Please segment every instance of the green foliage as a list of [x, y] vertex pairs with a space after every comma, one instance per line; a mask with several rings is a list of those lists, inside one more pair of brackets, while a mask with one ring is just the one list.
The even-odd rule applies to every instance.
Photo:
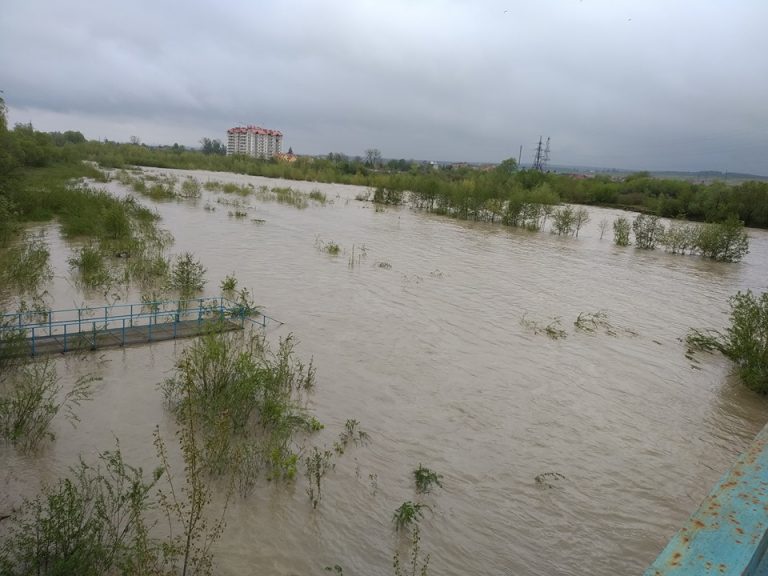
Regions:
[[42, 236], [23, 235], [18, 242], [5, 250], [0, 250], [0, 289], [10, 289], [19, 294], [32, 293], [38, 292], [42, 286], [50, 281], [53, 275], [49, 260], [50, 254], [47, 244]]
[[63, 410], [70, 421], [78, 421], [73, 409], [83, 401], [90, 399], [93, 377], [81, 377], [65, 393], [52, 360], [48, 359], [27, 364], [0, 381], [0, 437], [13, 444], [24, 451], [33, 451], [46, 439], [53, 440], [53, 435], [50, 431], [50, 425], [54, 418]]
[[91, 466], [81, 460], [78, 466], [70, 470], [70, 477], [44, 488], [39, 496], [26, 502], [12, 522], [7, 536], [0, 546], [0, 573], [11, 575], [56, 575], [73, 574], [92, 576], [117, 573], [136, 576], [148, 574], [169, 575], [173, 572], [171, 549], [150, 535], [153, 525], [147, 518], [152, 507], [151, 493], [163, 471], [158, 469], [150, 480], [144, 480], [142, 469], [132, 467], [125, 463], [118, 445], [115, 451], [101, 453], [98, 464]]
[[659, 222], [659, 218], [655, 216], [648, 216], [640, 213], [633, 221], [632, 226], [635, 238], [635, 244], [638, 248], [650, 250], [655, 249], [656, 245], [663, 240], [665, 231], [663, 224]]
[[191, 177], [186, 177], [181, 185], [181, 191], [178, 195], [185, 198], [199, 198], [202, 193], [202, 188], [199, 182], [195, 178]]
[[408, 564], [403, 567], [400, 557], [400, 551], [396, 552], [393, 559], [393, 568], [395, 576], [427, 576], [430, 557], [429, 553], [421, 560], [420, 533], [420, 529], [418, 525], [414, 525], [411, 536], [410, 549], [410, 556]]
[[396, 530], [405, 530], [416, 524], [422, 519], [424, 514], [423, 509], [430, 510], [432, 509], [426, 504], [410, 501], [405, 501], [396, 510], [393, 516], [393, 520]]
[[591, 220], [587, 209], [583, 207], [580, 207], [575, 210], [574, 215], [574, 236], [578, 237], [580, 229]]
[[696, 243], [699, 252], [705, 257], [724, 262], [738, 262], [749, 252], [749, 240], [743, 224], [737, 218], [732, 216], [725, 221], [717, 224], [702, 225], [699, 229], [699, 233]]
[[333, 453], [329, 450], [321, 450], [315, 446], [313, 446], [309, 455], [305, 457], [305, 472], [308, 482], [307, 493], [314, 509], [316, 509], [322, 496], [321, 489], [321, 485], [322, 479], [328, 471], [334, 468], [333, 457]]
[[113, 278], [108, 269], [106, 259], [103, 251], [93, 244], [82, 246], [75, 256], [68, 258], [69, 268], [78, 270], [79, 278], [83, 285], [90, 288], [103, 287], [109, 286], [112, 282]]
[[178, 255], [171, 270], [171, 287], [176, 290], [184, 297], [188, 297], [202, 291], [206, 282], [205, 277], [206, 269], [200, 261], [190, 252], [184, 252], [183, 254]]
[[226, 276], [221, 282], [220, 285], [220, 290], [225, 293], [230, 293], [235, 291], [237, 287], [238, 282], [236, 277], [234, 273]]
[[[227, 498], [219, 516], [212, 518], [208, 510], [211, 503], [212, 489], [206, 484], [205, 477], [207, 466], [204, 456], [204, 449], [200, 444], [197, 428], [198, 424], [197, 417], [191, 404], [187, 404], [177, 416], [179, 425], [178, 438], [185, 466], [184, 485], [178, 488], [171, 474], [167, 474], [167, 488], [158, 490], [158, 505], [166, 517], [170, 527], [181, 526], [181, 532], [173, 536], [173, 529], [163, 547], [169, 557], [173, 559], [177, 570], [182, 576], [193, 575], [211, 576], [213, 572], [213, 558], [212, 547], [221, 536], [225, 525], [224, 521], [231, 491], [227, 491]], [[165, 470], [169, 470], [169, 459], [166, 447], [156, 427], [154, 434], [154, 444], [159, 458]]]
[[573, 208], [569, 206], [564, 206], [555, 210], [552, 215], [553, 221], [552, 228], [553, 232], [559, 235], [569, 235], [574, 232], [575, 218], [575, 214]]
[[700, 232], [700, 225], [685, 224], [677, 222], [673, 222], [667, 229], [660, 241], [667, 251], [673, 254], [678, 254], [693, 253], [696, 248]]
[[339, 244], [333, 241], [325, 242], [316, 237], [315, 244], [316, 248], [322, 252], [335, 256], [340, 254], [342, 250]]
[[542, 325], [539, 321], [527, 319], [527, 313], [521, 317], [520, 322], [521, 326], [531, 331], [536, 335], [543, 333], [551, 339], [556, 340], [566, 338], [568, 334], [561, 328], [561, 322], [559, 317], [554, 317], [547, 325]]
[[326, 194], [317, 189], [313, 189], [309, 194], [309, 198], [323, 205], [324, 205], [328, 202]]
[[351, 443], [355, 446], [365, 446], [370, 440], [369, 434], [359, 428], [359, 422], [354, 419], [348, 419], [343, 430], [339, 435], [339, 440], [334, 443], [334, 451], [339, 455], [343, 455], [350, 443]]
[[607, 313], [600, 311], [590, 313], [579, 313], [574, 323], [576, 329], [587, 333], [592, 334], [601, 329], [610, 335], [615, 335], [616, 333], [614, 328], [608, 320]]
[[614, 243], [618, 246], [630, 246], [630, 225], [627, 219], [622, 216], [613, 221]]
[[419, 464], [419, 467], [413, 472], [416, 486], [416, 492], [422, 494], [429, 493], [435, 485], [442, 488], [442, 475], [439, 474]]
[[0, 194], [0, 248], [6, 245], [16, 232], [19, 227], [17, 220], [18, 215], [15, 204], [8, 198]]
[[749, 388], [761, 394], [768, 394], [768, 292], [762, 293], [759, 297], [749, 291], [745, 293], [739, 292], [729, 300], [731, 310], [730, 317], [730, 324], [725, 333], [713, 331], [702, 332], [693, 329], [685, 339], [692, 350], [720, 351], [732, 361], [741, 380]]
[[200, 140], [203, 154], [210, 155], [226, 155], [226, 147], [220, 140], [216, 139], [212, 139], [205, 137]]
[[263, 336], [240, 339], [230, 333], [212, 332], [201, 337], [185, 351], [177, 364], [175, 376], [162, 384], [165, 396], [177, 417], [192, 413], [203, 442], [202, 461], [209, 473], [228, 474], [240, 480], [242, 489], [247, 490], [260, 469], [266, 468], [270, 478], [291, 478], [295, 476], [298, 458], [297, 440], [300, 434], [309, 433], [317, 429], [317, 421], [309, 415], [303, 404], [302, 395], [313, 387], [315, 372], [311, 362], [306, 366], [294, 357], [294, 339], [290, 336], [281, 340], [277, 352], [271, 352]]

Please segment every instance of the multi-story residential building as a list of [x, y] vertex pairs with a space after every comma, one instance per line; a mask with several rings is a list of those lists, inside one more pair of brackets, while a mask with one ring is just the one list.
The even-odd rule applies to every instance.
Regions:
[[228, 137], [227, 154], [232, 155], [239, 154], [268, 159], [282, 152], [282, 133], [276, 130], [267, 129], [256, 126], [248, 126], [231, 128], [227, 131]]

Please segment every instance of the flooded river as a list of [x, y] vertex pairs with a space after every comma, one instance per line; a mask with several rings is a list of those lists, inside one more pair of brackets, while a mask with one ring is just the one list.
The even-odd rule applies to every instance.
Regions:
[[[618, 213], [593, 208], [590, 223], [574, 238], [449, 219], [400, 207], [377, 212], [371, 204], [354, 200], [360, 188], [196, 172], [196, 178], [321, 190], [334, 202], [302, 209], [246, 198], [248, 217], [237, 219], [208, 191], [200, 201], [154, 204], [175, 240], [172, 252], [193, 251], [208, 268], [206, 295], [218, 295], [219, 281], [232, 272], [271, 316], [285, 323], [268, 331], [271, 339], [294, 333], [302, 359], [314, 358], [318, 380], [310, 405], [326, 427], [316, 439], [330, 445], [347, 419], [356, 418], [372, 438], [370, 446], [349, 451], [328, 476], [319, 510], [313, 511], [301, 480], [292, 487], [263, 483], [253, 495], [230, 503], [225, 534], [216, 547], [218, 574], [324, 574], [324, 566], [341, 565], [346, 576], [391, 574], [395, 537], [391, 515], [403, 501], [415, 499], [411, 473], [420, 463], [442, 474], [444, 487], [424, 498], [432, 509], [422, 522], [422, 550], [431, 554], [430, 574], [559, 575], [640, 574], [766, 421], [768, 402], [739, 386], [722, 357], [704, 355], [695, 366], [686, 357], [682, 339], [690, 327], [725, 327], [728, 297], [740, 289], [767, 290], [768, 233], [750, 230], [751, 252], [741, 264], [729, 264], [613, 246], [610, 229], [600, 241], [599, 222]], [[103, 377], [93, 400], [79, 408], [79, 426], [56, 422], [56, 440], [37, 457], [22, 457], [1, 446], [4, 489], [15, 496], [64, 471], [82, 454], [89, 459], [119, 439], [128, 460], [153, 469], [152, 429], [158, 424], [170, 439], [174, 427], [157, 389], [188, 340], [56, 360], [66, 377], [94, 371]], [[82, 304], [86, 298], [74, 288], [66, 263], [69, 249], [51, 225], [49, 235], [55, 267], [54, 309]], [[581, 333], [572, 325], [580, 313], [604, 311], [615, 333]], [[520, 320], [549, 324], [556, 317], [568, 336], [554, 341]], [[338, 242], [343, 253], [333, 256], [318, 249], [319, 242]], [[534, 480], [548, 471], [562, 475], [548, 486]]]

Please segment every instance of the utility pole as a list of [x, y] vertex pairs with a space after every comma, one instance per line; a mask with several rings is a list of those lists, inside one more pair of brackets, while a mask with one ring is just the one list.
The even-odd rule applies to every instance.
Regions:
[[518, 160], [518, 169], [519, 169], [521, 161], [523, 147], [521, 144], [520, 146]]
[[543, 173], [549, 160], [550, 146], [550, 139], [548, 136], [545, 147], [541, 135], [536, 150], [532, 169]]

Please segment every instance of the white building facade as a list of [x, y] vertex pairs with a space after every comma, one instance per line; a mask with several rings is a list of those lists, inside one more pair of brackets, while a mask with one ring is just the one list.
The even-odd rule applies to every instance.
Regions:
[[256, 126], [248, 126], [230, 128], [227, 132], [228, 136], [227, 151], [227, 155], [247, 155], [257, 158], [268, 159], [274, 156], [282, 153], [282, 141], [283, 137], [282, 133], [276, 130], [267, 129]]

